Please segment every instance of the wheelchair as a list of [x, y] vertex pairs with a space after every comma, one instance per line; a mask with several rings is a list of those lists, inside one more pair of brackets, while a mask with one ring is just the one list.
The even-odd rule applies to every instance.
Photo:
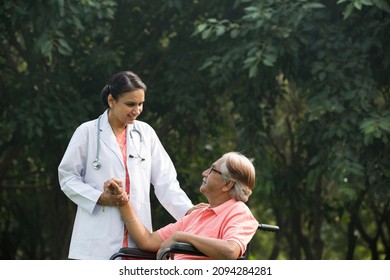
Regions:
[[[136, 248], [125, 247], [121, 248], [118, 252], [113, 254], [110, 258], [110, 260], [114, 260], [118, 258], [132, 259], [153, 260], [164, 260], [168, 254], [183, 254], [197, 256], [205, 256], [205, 255], [189, 243], [177, 242], [172, 244], [172, 246], [163, 250], [157, 254], [157, 252], [149, 252]], [[277, 233], [279, 231], [279, 227], [274, 225], [264, 224], [258, 224], [258, 230]], [[249, 255], [249, 251], [250, 243], [249, 243], [245, 252], [238, 260], [244, 260], [248, 259]]]

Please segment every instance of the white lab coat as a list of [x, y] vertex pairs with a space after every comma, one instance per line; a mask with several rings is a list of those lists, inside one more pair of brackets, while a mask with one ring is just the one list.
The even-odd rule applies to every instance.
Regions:
[[[100, 127], [100, 145], [99, 158], [102, 165], [98, 170], [93, 169], [92, 164], [96, 157], [97, 147], [97, 127], [98, 119], [81, 124], [74, 133], [58, 168], [60, 185], [63, 192], [78, 206], [73, 230], [69, 253], [69, 259], [107, 259], [122, 247], [124, 224], [119, 211], [117, 207], [99, 206], [97, 202], [103, 190], [103, 183], [110, 178], [118, 178], [125, 182], [125, 172], [122, 154], [108, 120], [108, 110], [101, 116]], [[150, 200], [150, 183], [154, 186], [157, 198], [167, 211], [176, 219], [183, 217], [188, 210], [193, 206], [190, 200], [180, 187], [177, 179], [177, 175], [173, 163], [161, 143], [152, 127], [143, 121], [135, 121], [134, 125], [141, 135], [133, 131], [132, 133], [134, 144], [129, 136], [133, 125], [127, 125], [127, 164], [130, 181], [130, 198], [138, 217], [147, 228], [152, 231]], [[137, 247], [133, 242], [129, 237], [129, 247]], [[145, 160], [135, 157], [138, 153]]]

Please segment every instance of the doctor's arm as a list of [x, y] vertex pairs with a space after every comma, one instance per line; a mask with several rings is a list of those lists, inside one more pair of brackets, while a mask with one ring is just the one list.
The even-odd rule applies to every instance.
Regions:
[[[95, 188], [88, 184], [84, 178], [87, 167], [88, 149], [85, 147], [89, 146], [88, 138], [89, 133], [88, 126], [84, 124], [78, 127], [74, 133], [58, 167], [58, 176], [61, 189], [74, 203], [83, 208], [88, 212], [92, 213], [96, 206], [96, 204], [103, 206], [115, 206], [122, 205], [127, 201], [120, 195], [112, 194], [112, 193]], [[100, 181], [99, 179], [95, 179], [95, 183]]]

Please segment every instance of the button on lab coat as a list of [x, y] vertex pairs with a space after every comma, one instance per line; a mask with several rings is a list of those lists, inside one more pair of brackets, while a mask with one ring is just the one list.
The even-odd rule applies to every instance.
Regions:
[[[122, 247], [124, 224], [118, 208], [110, 206], [99, 206], [97, 202], [103, 190], [103, 183], [110, 178], [118, 178], [125, 182], [126, 175], [122, 154], [114, 134], [108, 121], [108, 115], [107, 111], [101, 116], [99, 137], [100, 145], [98, 157], [101, 163], [101, 169], [95, 170], [92, 165], [97, 155], [97, 139], [98, 119], [81, 124], [75, 131], [69, 143], [68, 147], [58, 168], [60, 186], [63, 192], [77, 205], [77, 209], [69, 252], [69, 258], [76, 259], [107, 259]], [[189, 208], [193, 206], [190, 200], [180, 187], [177, 179], [177, 175], [171, 159], [165, 150], [152, 127], [143, 121], [135, 121], [133, 125], [127, 125], [127, 166], [130, 179], [130, 200], [139, 218], [148, 229], [152, 231], [150, 199], [150, 183], [154, 186], [156, 196], [165, 209], [176, 219], [183, 217]], [[132, 131], [133, 142], [130, 137], [130, 131], [134, 126], [139, 132]], [[129, 247], [136, 247], [133, 241], [129, 237]]]

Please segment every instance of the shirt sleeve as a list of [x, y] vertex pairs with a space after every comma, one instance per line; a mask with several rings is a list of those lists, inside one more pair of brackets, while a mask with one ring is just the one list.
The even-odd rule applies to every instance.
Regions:
[[242, 255], [246, 251], [247, 245], [251, 240], [255, 234], [258, 228], [258, 222], [251, 213], [249, 209], [244, 209], [242, 213], [237, 213], [229, 218], [228, 220], [222, 228], [222, 239], [235, 241], [240, 247]]

